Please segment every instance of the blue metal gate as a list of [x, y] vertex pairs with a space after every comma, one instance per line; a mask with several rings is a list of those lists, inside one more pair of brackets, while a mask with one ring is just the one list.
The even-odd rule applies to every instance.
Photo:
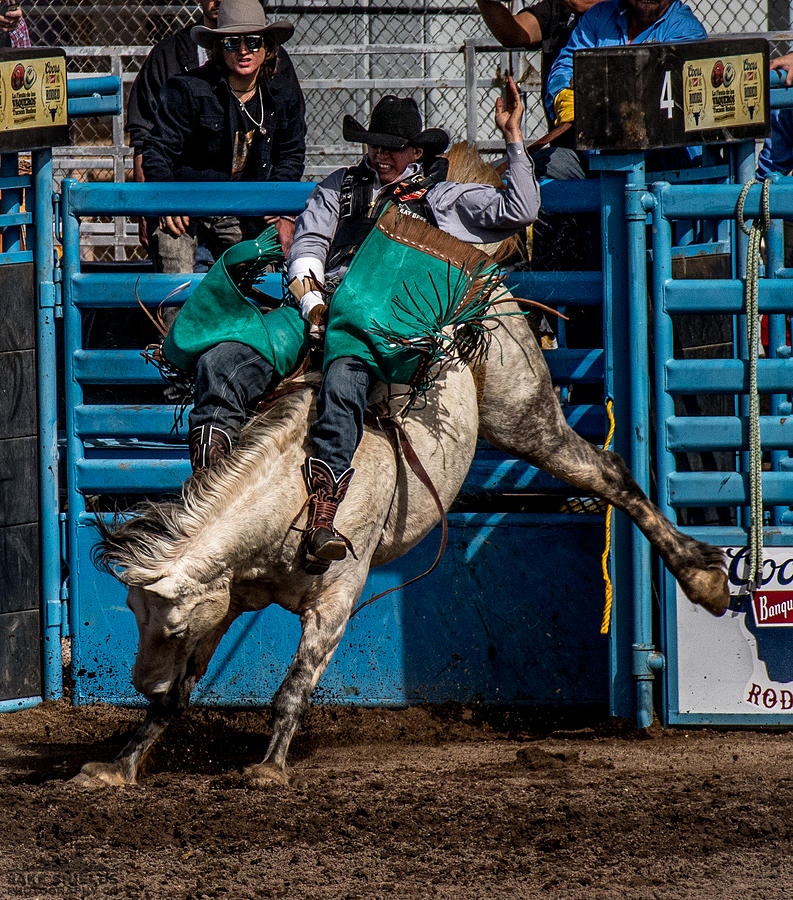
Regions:
[[[746, 549], [749, 524], [749, 430], [748, 401], [750, 352], [746, 342], [744, 297], [746, 238], [740, 233], [734, 243], [738, 250], [730, 277], [713, 280], [682, 280], [672, 277], [671, 246], [674, 225], [707, 216], [726, 219], [734, 217], [741, 185], [689, 186], [658, 184], [653, 186], [653, 278], [655, 313], [658, 485], [660, 506], [671, 518], [684, 509], [708, 507], [722, 511], [721, 521], [687, 529], [692, 535], [726, 548], [733, 601], [726, 620], [714, 620], [682, 598], [667, 573], [663, 587], [663, 621], [668, 663], [664, 709], [669, 723], [789, 724], [793, 706], [793, 647], [781, 599], [788, 583], [784, 560], [793, 557], [793, 468], [789, 452], [793, 442], [790, 395], [793, 373], [788, 322], [793, 308], [792, 269], [785, 266], [782, 239], [782, 219], [793, 219], [793, 179], [778, 177], [770, 188], [772, 227], [767, 239], [765, 271], [759, 281], [759, 311], [768, 318], [768, 353], [757, 362], [759, 392], [768, 399], [759, 421], [765, 463], [762, 478], [765, 507], [763, 589], [751, 595], [746, 582]], [[734, 345], [724, 358], [692, 361], [680, 358], [673, 345], [672, 316], [711, 316], [724, 313], [735, 320]], [[675, 400], [703, 392], [729, 397], [730, 415], [692, 417], [676, 411]], [[719, 451], [731, 461], [728, 469], [695, 472], [685, 471], [678, 465], [682, 453]], [[746, 219], [760, 217], [760, 186], [754, 186], [746, 197]], [[747, 153], [742, 166], [743, 181], [752, 179], [755, 154]], [[776, 617], [767, 614], [772, 607], [781, 611]]]
[[[52, 178], [52, 152], [46, 149], [31, 151], [31, 174], [20, 174], [18, 153], [4, 154], [0, 163], [0, 227], [3, 241], [0, 266], [18, 268], [8, 289], [9, 302], [2, 312], [9, 326], [0, 339], [0, 353], [16, 353], [31, 298], [33, 302], [30, 334], [22, 339], [24, 352], [36, 364], [24, 368], [18, 388], [35, 399], [36, 421], [19, 422], [16, 403], [3, 410], [9, 454], [3, 454], [3, 477], [9, 488], [0, 512], [6, 594], [0, 599], [0, 669], [3, 673], [0, 689], [0, 711], [15, 710], [61, 696], [63, 684], [61, 650], [62, 612], [63, 608], [59, 495], [59, 460], [57, 422], [56, 320], [60, 313], [57, 283], [59, 272], [55, 252], [53, 229], [55, 214]], [[120, 79], [103, 77], [68, 80], [68, 112], [70, 117], [120, 114]], [[25, 292], [25, 266], [34, 266], [30, 292]], [[11, 366], [5, 358], [6, 386], [10, 379]], [[23, 502], [8, 502], [11, 494], [24, 498]], [[20, 461], [30, 458], [30, 467], [20, 469]], [[25, 228], [26, 246], [22, 246], [21, 228]]]
[[[441, 567], [426, 581], [367, 608], [353, 624], [318, 690], [318, 698], [336, 702], [399, 704], [421, 701], [481, 699], [491, 703], [608, 703], [612, 715], [635, 715], [641, 726], [652, 721], [652, 683], [660, 658], [654, 649], [653, 566], [649, 546], [628, 521], [618, 516], [610, 561], [616, 596], [610, 636], [600, 637], [602, 516], [509, 513], [505, 495], [570, 491], [527, 465], [482, 446], [475, 460], [463, 493], [496, 498], [489, 511], [452, 513], [452, 545]], [[601, 272], [522, 272], [509, 278], [517, 293], [559, 306], [602, 303], [605, 341], [577, 348], [562, 344], [547, 356], [571, 424], [592, 440], [603, 440], [604, 414], [600, 400], [578, 404], [566, 386], [602, 383], [617, 412], [616, 449], [626, 458], [642, 488], [651, 493], [651, 386], [655, 386], [658, 425], [659, 500], [671, 516], [681, 504], [740, 505], [744, 498], [732, 475], [675, 472], [674, 453], [711, 447], [742, 447], [735, 423], [678, 422], [673, 398], [696, 389], [718, 390], [728, 369], [735, 392], [744, 384], [735, 367], [674, 360], [669, 313], [719, 309], [735, 314], [736, 241], [725, 221], [734, 211], [736, 172], [748, 176], [750, 147], [730, 163], [706, 167], [690, 175], [711, 185], [654, 185], [640, 155], [604, 155], [594, 163], [602, 171], [597, 181], [543, 185], [544, 212], [599, 214], [603, 247]], [[88, 498], [154, 494], [176, 490], [190, 471], [183, 435], [172, 435], [173, 408], [102, 398], [102, 388], [154, 387], [159, 376], [141, 360], [138, 346], [110, 350], [85, 343], [85, 320], [96, 311], [135, 308], [135, 292], [152, 307], [184, 278], [118, 270], [92, 271], [80, 261], [80, 219], [85, 216], [152, 215], [176, 207], [190, 214], [298, 212], [305, 201], [309, 185], [218, 185], [210, 195], [179, 185], [64, 184], [61, 201], [64, 252], [62, 269], [39, 271], [45, 299], [62, 280], [65, 364], [66, 537], [68, 579], [60, 592], [60, 566], [49, 560], [49, 635], [71, 637], [75, 702], [140, 703], [129, 680], [137, 633], [120, 584], [95, 570], [89, 556], [97, 536]], [[296, 643], [296, 620], [276, 608], [243, 616], [224, 640], [195, 696], [199, 703], [265, 704], [280, 680]], [[671, 280], [674, 262], [726, 253], [734, 276], [726, 283]], [[434, 548], [433, 535], [401, 561], [372, 573], [363, 596], [399, 583], [422, 568]], [[662, 577], [663, 645], [671, 661], [664, 684], [671, 704], [678, 676], [672, 586]], [[654, 377], [653, 383], [647, 300], [647, 223], [653, 227]], [[787, 358], [763, 365], [764, 376], [782, 417]], [[764, 423], [764, 433], [777, 442], [772, 464], [784, 475], [786, 425]], [[52, 508], [55, 414], [42, 458]], [[784, 288], [763, 287], [761, 301], [770, 311], [787, 311]], [[769, 500], [780, 506], [790, 501], [788, 487], [773, 472], [767, 478]], [[49, 657], [48, 697], [60, 694], [60, 653]], [[739, 544], [746, 532], [741, 520], [732, 530], [696, 534]], [[787, 214], [782, 192], [775, 191], [775, 213]], [[782, 347], [777, 320], [772, 321], [775, 345]], [[673, 708], [669, 721], [690, 721]], [[785, 510], [776, 510], [774, 523], [784, 524]], [[775, 278], [781, 282], [786, 273], [774, 264]], [[752, 194], [746, 215], [757, 209]]]
[[[328, 701], [387, 704], [480, 698], [491, 703], [607, 704], [609, 696], [607, 642], [599, 633], [602, 598], [599, 558], [602, 542], [602, 516], [530, 515], [495, 511], [451, 514], [451, 547], [433, 576], [364, 610], [351, 625], [316, 695]], [[188, 214], [296, 212], [302, 208], [311, 185], [226, 185], [198, 193], [183, 185], [127, 185], [63, 183], [63, 283], [66, 403], [69, 593], [69, 612], [75, 702], [140, 703], [129, 679], [137, 632], [120, 583], [95, 571], [89, 557], [97, 535], [85, 498], [96, 495], [147, 494], [176, 490], [189, 473], [184, 434], [172, 435], [173, 407], [88, 401], [86, 390], [96, 385], [156, 385], [159, 375], [141, 359], [139, 349], [97, 349], [84, 346], [85, 318], [92, 310], [135, 307], [135, 292], [152, 307], [186, 276], [80, 271], [80, 217], [155, 213], [176, 207]], [[242, 616], [223, 641], [195, 696], [198, 703], [259, 704], [269, 701], [296, 647], [297, 621], [276, 608]], [[480, 496], [563, 488], [529, 466], [482, 447], [463, 491]], [[521, 289], [555, 303], [600, 303], [602, 292], [599, 273], [566, 273], [563, 280], [538, 272], [530, 285], [525, 274]], [[598, 381], [603, 375], [603, 351], [595, 348], [557, 350], [550, 356], [565, 384]], [[424, 567], [435, 551], [435, 534], [403, 559], [372, 573], [363, 596], [399, 584]], [[568, 405], [569, 418], [591, 438], [602, 439], [604, 418], [601, 404]], [[596, 213], [601, 208], [598, 183], [576, 185], [579, 209]], [[570, 191], [551, 189], [545, 206], [571, 208]]]

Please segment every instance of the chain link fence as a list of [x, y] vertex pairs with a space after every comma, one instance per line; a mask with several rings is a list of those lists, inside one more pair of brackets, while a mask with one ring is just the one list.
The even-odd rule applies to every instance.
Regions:
[[[502, 73], [511, 68], [526, 94], [525, 136], [539, 135], [546, 131], [539, 94], [539, 53], [521, 51], [505, 52], [494, 45], [474, 2], [443, 0], [427, 3], [393, 0], [344, 0], [334, 3], [306, 0], [293, 4], [265, 4], [269, 16], [293, 21], [297, 30], [287, 46], [306, 96], [308, 134], [307, 179], [316, 180], [349, 160], [354, 149], [341, 138], [341, 122], [345, 112], [367, 122], [371, 107], [387, 92], [411, 96], [419, 103], [427, 127], [444, 127], [454, 140], [473, 139], [484, 149], [496, 151], [501, 145], [493, 123], [492, 112]], [[70, 74], [112, 74], [122, 77], [125, 99], [141, 63], [155, 42], [195, 20], [201, 11], [195, 2], [113, 2], [28, 0], [23, 7], [34, 44], [41, 46], [62, 46], [67, 52]], [[131, 178], [131, 155], [124, 142], [124, 123], [119, 117], [73, 122], [73, 146], [55, 151], [56, 178], [118, 181]], [[711, 33], [745, 34], [773, 31], [780, 42], [776, 49], [784, 53], [793, 10], [787, 0], [762, 0], [739, 4], [731, 0], [697, 1], [688, 3]], [[92, 222], [88, 227], [98, 254], [122, 260], [136, 255], [137, 240], [134, 222]], [[513, 5], [516, 11], [524, 5], [520, 0]]]

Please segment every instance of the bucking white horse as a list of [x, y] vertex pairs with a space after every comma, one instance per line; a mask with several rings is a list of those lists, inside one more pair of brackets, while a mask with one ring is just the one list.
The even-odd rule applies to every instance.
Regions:
[[[134, 784], [142, 758], [169, 723], [187, 707], [191, 693], [224, 633], [241, 612], [277, 604], [301, 617], [302, 635], [293, 660], [272, 702], [273, 734], [263, 760], [244, 769], [250, 784], [288, 783], [287, 752], [312, 692], [337, 647], [372, 566], [381, 565], [404, 554], [436, 525], [440, 514], [424, 485], [400, 462], [388, 435], [368, 426], [355, 456], [356, 477], [338, 515], [339, 529], [349, 537], [358, 555], [332, 564], [325, 574], [310, 577], [301, 569], [300, 534], [292, 525], [307, 500], [301, 465], [309, 451], [307, 434], [315, 393], [309, 378], [304, 389], [280, 400], [275, 407], [247, 424], [236, 452], [204, 476], [188, 480], [180, 500], [153, 503], [136, 517], [105, 531], [99, 557], [129, 587], [128, 602], [139, 628], [139, 644], [133, 671], [134, 686], [151, 702], [143, 723], [114, 761], [86, 763], [75, 780], [86, 786]], [[459, 364], [444, 373], [427, 396], [427, 406], [411, 412], [403, 425], [447, 509], [462, 485], [475, 451], [477, 432], [497, 447], [571, 483], [578, 491], [594, 494], [627, 513], [650, 541], [691, 601], [721, 616], [729, 601], [722, 551], [680, 533], [643, 494], [620, 457], [585, 441], [568, 426], [558, 402], [544, 357], [528, 324], [520, 314], [499, 318], [485, 360], [473, 370]], [[500, 303], [499, 312], [518, 312], [518, 308]]]
[[[272, 702], [273, 730], [263, 761], [244, 770], [250, 784], [287, 783], [287, 751], [313, 690], [338, 645], [370, 570], [406, 553], [438, 523], [439, 511], [427, 488], [399, 458], [390, 437], [368, 425], [354, 459], [356, 476], [337, 516], [338, 527], [351, 541], [357, 554], [335, 563], [321, 576], [303, 572], [299, 531], [294, 528], [308, 497], [300, 468], [309, 451], [308, 430], [318, 378], [308, 378], [300, 389], [245, 425], [235, 454], [184, 485], [181, 500], [154, 503], [117, 527], [104, 528], [98, 559], [129, 587], [128, 600], [140, 633], [132, 683], [150, 702], [144, 722], [112, 763], [86, 763], [74, 781], [87, 786], [134, 784], [143, 757], [170, 722], [187, 707], [193, 687], [204, 673], [220, 640], [239, 613], [277, 604], [301, 617], [302, 635], [292, 663]], [[501, 297], [486, 356], [470, 367], [458, 365], [445, 371], [428, 394], [426, 407], [414, 409], [404, 421], [405, 430], [447, 510], [463, 483], [475, 451], [477, 433], [498, 448], [564, 480], [583, 493], [596, 495], [626, 513], [644, 533], [691, 601], [720, 616], [728, 609], [729, 597], [722, 551], [682, 534], [641, 491], [620, 456], [589, 443], [569, 428], [556, 396], [544, 356], [518, 305]], [[454, 179], [499, 184], [498, 178], [470, 145], [454, 145], [449, 154]], [[512, 241], [486, 249], [500, 258], [516, 244]]]

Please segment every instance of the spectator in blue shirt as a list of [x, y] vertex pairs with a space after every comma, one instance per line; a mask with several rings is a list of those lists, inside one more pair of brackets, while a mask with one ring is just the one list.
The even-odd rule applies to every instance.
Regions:
[[770, 136], [766, 139], [758, 159], [757, 168], [757, 178], [762, 179], [774, 171], [787, 176], [793, 171], [793, 108], [783, 108], [771, 111]]
[[[707, 38], [707, 32], [688, 6], [679, 0], [601, 0], [581, 17], [568, 42], [557, 58], [548, 76], [545, 106], [555, 125], [574, 121], [573, 82], [573, 54], [579, 49], [657, 42], [685, 42]], [[584, 163], [574, 151], [561, 147], [551, 152], [547, 167], [539, 164], [536, 174], [554, 177], [585, 178]], [[562, 155], [565, 160], [556, 159]]]
[[573, 54], [580, 49], [654, 42], [682, 42], [707, 38], [707, 32], [687, 5], [677, 0], [605, 0], [594, 6], [581, 17], [566, 46], [560, 53], [549, 74], [545, 102], [549, 112], [553, 111], [555, 123], [573, 120], [572, 86], [573, 68]]

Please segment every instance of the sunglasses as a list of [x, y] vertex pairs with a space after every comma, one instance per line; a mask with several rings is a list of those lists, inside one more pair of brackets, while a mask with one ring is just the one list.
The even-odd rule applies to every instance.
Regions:
[[226, 37], [221, 40], [222, 49], [227, 52], [240, 52], [243, 42], [249, 52], [257, 52], [263, 47], [265, 40], [264, 34], [251, 34], [243, 36], [238, 35]]

